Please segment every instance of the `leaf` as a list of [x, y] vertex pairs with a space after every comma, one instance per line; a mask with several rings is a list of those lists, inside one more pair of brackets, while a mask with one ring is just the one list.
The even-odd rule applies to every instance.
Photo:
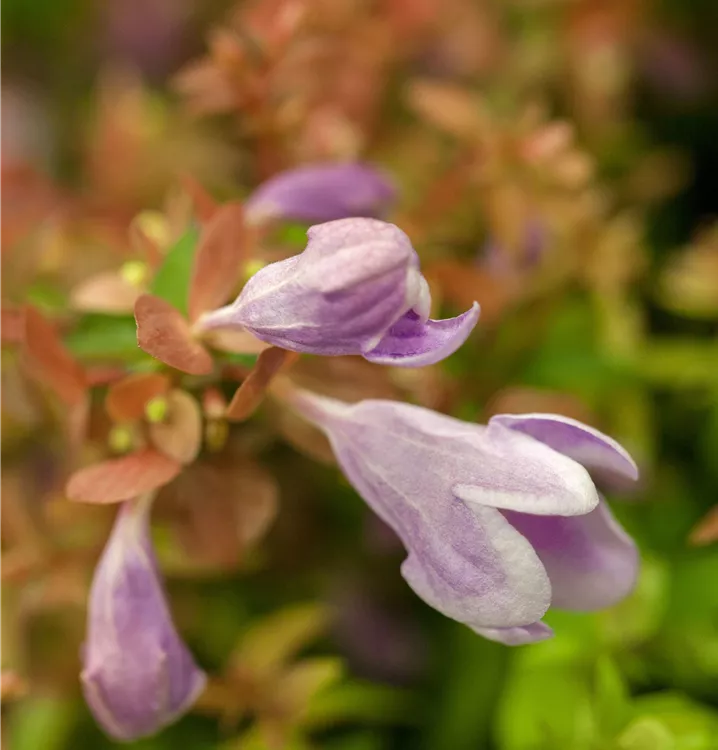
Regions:
[[203, 313], [217, 308], [226, 302], [236, 287], [242, 266], [247, 257], [247, 238], [244, 221], [244, 211], [241, 203], [233, 202], [220, 206], [202, 232], [195, 257], [189, 292], [188, 308], [190, 321], [194, 321]]
[[216, 212], [219, 206], [214, 199], [201, 183], [188, 173], [185, 173], [180, 176], [180, 184], [190, 198], [194, 208], [195, 214], [201, 223], [205, 223], [210, 221]]
[[689, 539], [690, 543], [697, 546], [710, 544], [718, 541], [718, 505], [716, 505], [704, 516], [691, 532]]
[[166, 393], [170, 386], [169, 378], [159, 373], [149, 373], [137, 373], [128, 376], [110, 386], [105, 401], [105, 407], [109, 416], [116, 422], [135, 421], [144, 417], [146, 404], [151, 400]]
[[87, 467], [76, 472], [71, 476], [67, 484], [66, 493], [71, 500], [96, 504], [107, 504], [119, 502], [153, 491], [174, 479], [182, 469], [182, 465], [176, 461], [153, 449], [144, 449], [123, 457], [109, 460]]
[[144, 354], [137, 344], [136, 322], [132, 316], [122, 317], [94, 314], [90, 314], [83, 317], [75, 328], [65, 339], [67, 345], [70, 350], [76, 356], [88, 359], [117, 360], [128, 361], [146, 358]]
[[3, 344], [17, 344], [22, 342], [24, 338], [25, 330], [24, 310], [20, 308], [15, 308], [3, 306], [1, 314], [1, 318], [2, 324], [0, 328], [0, 334]]
[[212, 371], [213, 363], [210, 355], [199, 342], [194, 339], [188, 323], [179, 312], [163, 299], [150, 295], [141, 295], [135, 306], [135, 317], [137, 324], [137, 342], [144, 351], [168, 365], [184, 372], [197, 375], [207, 374]]
[[318, 729], [331, 727], [341, 723], [393, 724], [416, 724], [418, 718], [417, 707], [410, 691], [388, 686], [353, 681], [342, 683], [318, 695], [310, 702], [304, 717], [303, 724], [305, 728]]
[[304, 715], [313, 699], [342, 678], [344, 674], [344, 665], [341, 659], [336, 657], [311, 657], [291, 666], [274, 682], [274, 699], [283, 709], [295, 714]]
[[170, 392], [167, 398], [168, 408], [167, 417], [164, 421], [150, 424], [148, 430], [152, 441], [156, 448], [169, 457], [183, 464], [188, 464], [193, 462], [199, 453], [202, 442], [202, 416], [199, 404], [190, 394], [183, 390], [177, 389]]
[[462, 138], [477, 140], [485, 133], [486, 123], [478, 102], [469, 91], [460, 86], [446, 83], [437, 83], [425, 80], [412, 82], [408, 87], [407, 96], [410, 106], [424, 119], [446, 133]]
[[26, 306], [25, 311], [25, 331], [23, 352], [27, 363], [33, 373], [57, 394], [68, 405], [77, 405], [82, 401], [86, 390], [86, 382], [83, 370], [63, 344], [55, 328], [41, 313], [31, 306]]
[[118, 271], [107, 271], [96, 274], [85, 280], [72, 290], [70, 297], [71, 308], [82, 311], [110, 314], [127, 314], [132, 312], [136, 300], [140, 293], [140, 289], [127, 281]]
[[257, 409], [264, 397], [265, 392], [275, 375], [282, 369], [289, 366], [298, 358], [299, 354], [275, 347], [270, 347], [259, 354], [255, 366], [237, 390], [227, 409], [226, 418], [235, 421], [244, 421]]
[[286, 608], [267, 617], [252, 626], [241, 639], [241, 643], [230, 659], [229, 671], [249, 669], [256, 674], [270, 674], [279, 669], [298, 652], [324, 633], [328, 626], [329, 620], [328, 610], [318, 604], [312, 603]]
[[494, 322], [500, 318], [516, 297], [514, 285], [509, 278], [498, 278], [484, 270], [468, 266], [456, 260], [446, 259], [429, 264], [425, 273], [426, 278], [436, 283], [445, 297], [456, 309], [464, 310], [471, 306], [474, 301], [479, 301], [481, 306], [481, 319], [483, 323]]
[[149, 291], [154, 295], [161, 298], [185, 315], [187, 314], [188, 295], [193, 263], [198, 236], [196, 229], [189, 229], [174, 245], [168, 252], [155, 275]]
[[162, 493], [175, 517], [175, 528], [189, 556], [201, 565], [223, 569], [235, 567], [240, 561], [245, 550], [262, 538], [277, 514], [278, 502], [277, 484], [272, 475], [261, 467], [241, 457], [232, 456], [214, 460], [202, 460], [189, 467], [178, 480], [164, 489]]

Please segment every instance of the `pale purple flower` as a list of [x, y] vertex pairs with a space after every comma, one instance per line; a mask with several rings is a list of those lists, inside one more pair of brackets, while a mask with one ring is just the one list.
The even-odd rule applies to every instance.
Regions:
[[343, 472], [366, 502], [398, 534], [408, 552], [401, 573], [415, 592], [430, 605], [486, 637], [511, 645], [546, 639], [553, 631], [540, 620], [551, 605], [571, 610], [594, 610], [612, 605], [632, 591], [639, 560], [635, 546], [613, 518], [593, 481], [609, 486], [636, 480], [637, 467], [623, 448], [605, 435], [574, 420], [552, 415], [499, 415], [486, 426], [466, 423], [417, 406], [375, 399], [352, 405], [296, 390], [288, 398], [297, 410], [327, 433]]
[[257, 223], [267, 220], [286, 219], [316, 223], [351, 217], [376, 217], [383, 216], [396, 197], [396, 188], [386, 175], [370, 165], [358, 163], [338, 163], [304, 166], [282, 172], [264, 183], [248, 198], [245, 205], [247, 220]]
[[308, 245], [302, 254], [265, 266], [251, 278], [233, 304], [205, 315], [198, 323], [199, 330], [227, 327], [246, 330], [266, 343], [294, 351], [330, 356], [356, 354], [376, 363], [409, 367], [416, 367], [435, 363], [450, 355], [462, 345], [475, 325], [479, 315], [478, 303], [458, 317], [444, 320], [428, 319], [431, 301], [428, 286], [419, 269], [419, 259], [407, 235], [394, 225], [373, 219], [344, 219], [311, 227], [308, 231]]
[[120, 509], [111, 534], [95, 573], [90, 592], [87, 635], [83, 650], [84, 668], [81, 677], [85, 698], [95, 718], [107, 733], [116, 739], [126, 741], [155, 733], [187, 711], [204, 688], [206, 676], [197, 666], [175, 629], [165, 596], [150, 538], [149, 523], [150, 499], [126, 502]]

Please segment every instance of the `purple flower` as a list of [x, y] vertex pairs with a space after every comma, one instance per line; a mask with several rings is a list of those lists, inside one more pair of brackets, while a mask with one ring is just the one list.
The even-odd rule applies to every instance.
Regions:
[[264, 342], [294, 351], [330, 356], [358, 354], [373, 362], [408, 367], [416, 367], [435, 363], [450, 355], [463, 344], [476, 323], [479, 313], [478, 303], [457, 318], [436, 321], [428, 318], [431, 301], [428, 286], [419, 269], [419, 259], [407, 236], [394, 225], [372, 219], [344, 219], [311, 227], [308, 231], [308, 245], [302, 254], [266, 266], [255, 274], [232, 305], [207, 314], [197, 324], [201, 330], [226, 327], [245, 329]]
[[273, 219], [290, 219], [309, 222], [324, 222], [348, 217], [381, 216], [386, 208], [394, 201], [396, 194], [395, 186], [385, 175], [371, 166], [357, 163], [340, 163], [299, 167], [281, 173], [262, 184], [246, 201], [247, 219], [256, 223]]
[[84, 668], [81, 677], [85, 698], [98, 723], [114, 738], [126, 741], [154, 733], [173, 721], [190, 707], [204, 688], [206, 676], [195, 664], [190, 653], [176, 632], [163, 590], [149, 534], [150, 498], [125, 503], [120, 510], [110, 537], [97, 568], [90, 591], [87, 636], [83, 649]]
[[638, 564], [637, 551], [598, 493], [593, 480], [610, 486], [636, 480], [638, 471], [632, 459], [618, 443], [577, 421], [553, 415], [499, 415], [486, 426], [471, 424], [416, 406], [374, 399], [350, 405], [303, 391], [292, 391], [288, 397], [295, 408], [327, 433], [343, 471], [366, 502], [399, 535], [408, 553], [401, 572], [413, 590], [431, 606], [488, 638], [512, 645], [545, 639], [553, 633], [541, 620], [550, 605], [573, 610], [592, 610], [610, 606], [628, 594], [634, 585]]

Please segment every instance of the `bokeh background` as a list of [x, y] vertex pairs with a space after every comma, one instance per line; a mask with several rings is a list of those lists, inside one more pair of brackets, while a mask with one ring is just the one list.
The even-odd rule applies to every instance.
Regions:
[[[213, 384], [175, 374], [175, 384], [203, 406], [202, 452], [158, 498], [154, 532], [177, 624], [212, 680], [193, 712], [159, 735], [132, 745], [149, 750], [337, 749], [348, 750], [713, 750], [718, 747], [718, 230], [718, 4], [711, 0], [259, 0], [233, 3], [193, 0], [5, 0], [2, 5], [2, 259], [3, 263], [2, 458], [2, 740], [12, 750], [111, 749], [82, 702], [78, 679], [88, 583], [116, 509], [68, 502], [62, 491], [69, 470], [133, 448], [144, 427], [108, 416], [105, 397], [115, 379], [157, 366], [136, 347], [131, 294], [146, 284], [182, 305], [202, 206], [243, 198], [268, 177], [298, 164], [361, 159], [386, 171], [398, 184], [398, 199], [389, 216], [415, 241], [438, 308], [454, 313], [478, 298], [483, 317], [468, 343], [445, 363], [417, 371], [394, 371], [355, 360], [303, 358], [293, 372], [307, 385], [351, 399], [379, 396], [406, 400], [477, 421], [497, 412], [554, 411], [592, 423], [627, 445], [640, 462], [643, 481], [633, 497], [609, 498], [616, 513], [641, 546], [643, 566], [636, 593], [611, 611], [584, 615], [550, 612], [555, 640], [513, 650], [482, 639], [419, 602], [399, 576], [402, 548], [347, 485], [320, 438], [268, 399], [249, 421], [228, 425], [221, 407], [252, 362], [226, 357], [236, 370]], [[21, 307], [28, 302], [45, 315], [87, 376], [85, 427], [79, 428], [75, 405], [53, 386], [52, 362], [42, 378], [28, 366]], [[301, 251], [306, 227], [284, 221], [254, 244], [244, 268]], [[155, 271], [150, 253], [168, 261]]]

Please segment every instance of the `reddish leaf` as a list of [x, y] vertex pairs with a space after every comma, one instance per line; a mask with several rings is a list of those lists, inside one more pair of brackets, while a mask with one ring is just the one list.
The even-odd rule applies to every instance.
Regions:
[[168, 391], [170, 386], [170, 378], [158, 373], [139, 373], [130, 375], [109, 387], [105, 402], [105, 407], [108, 414], [113, 420], [118, 422], [139, 420], [144, 416], [146, 404], [152, 399], [162, 395]]
[[202, 414], [198, 403], [190, 394], [177, 388], [167, 396], [168, 408], [167, 418], [162, 422], [150, 424], [149, 429], [150, 436], [155, 447], [166, 455], [184, 464], [192, 463], [197, 456], [201, 447], [202, 439]]
[[1, 338], [3, 344], [14, 344], [21, 343], [24, 337], [25, 328], [24, 311], [18, 308], [3, 307], [1, 315]]
[[469, 267], [457, 261], [448, 259], [433, 263], [427, 269], [425, 274], [429, 281], [437, 284], [446, 298], [458, 309], [462, 310], [471, 306], [476, 299], [481, 302], [481, 318], [484, 323], [493, 322], [500, 318], [515, 296], [515, 290], [511, 280], [498, 278], [481, 269]]
[[163, 299], [146, 294], [138, 299], [135, 305], [138, 344], [144, 351], [168, 365], [184, 372], [197, 375], [207, 374], [212, 371], [213, 363], [210, 355], [199, 342], [194, 339], [188, 323], [176, 309]]
[[196, 216], [202, 224], [209, 222], [218, 210], [218, 204], [201, 183], [196, 180], [192, 175], [186, 173], [180, 176], [180, 183], [192, 202]]
[[174, 516], [174, 526], [183, 545], [191, 557], [198, 563], [212, 567], [231, 568], [239, 564], [243, 552], [262, 538], [276, 516], [278, 508], [278, 487], [272, 475], [260, 466], [241, 456], [236, 455], [219, 461], [201, 461], [194, 464], [183, 473], [181, 478], [162, 490], [161, 498], [168, 501], [167, 510]]
[[242, 354], [258, 354], [271, 346], [271, 345], [258, 339], [248, 331], [243, 330], [221, 329], [214, 329], [203, 334], [203, 339], [208, 346], [221, 351]]
[[154, 490], [166, 484], [176, 477], [182, 469], [182, 465], [176, 461], [153, 449], [144, 449], [120, 458], [108, 460], [77, 471], [70, 477], [66, 489], [67, 497], [72, 500], [97, 504], [108, 504], [124, 501]]
[[260, 404], [271, 381], [281, 369], [292, 364], [298, 358], [299, 354], [275, 347], [271, 347], [260, 353], [254, 367], [247, 377], [237, 390], [227, 409], [226, 418], [235, 421], [242, 421], [248, 418]]
[[691, 532], [689, 540], [692, 545], [701, 546], [717, 542], [718, 540], [718, 504], [708, 512], [694, 528]]
[[140, 293], [138, 288], [134, 286], [115, 271], [105, 271], [89, 277], [72, 290], [70, 299], [72, 307], [77, 310], [114, 314], [132, 312], [135, 302]]
[[86, 389], [86, 379], [81, 366], [77, 363], [64, 346], [54, 326], [35, 308], [27, 306], [25, 310], [25, 327], [24, 350], [25, 360], [34, 374], [57, 393], [59, 397], [69, 405], [76, 405], [82, 400]]
[[246, 258], [247, 248], [247, 235], [244, 230], [244, 212], [241, 203], [235, 202], [223, 205], [218, 209], [204, 229], [197, 248], [189, 294], [188, 307], [190, 320], [194, 321], [204, 312], [215, 309], [225, 303], [235, 288], [243, 262]]

